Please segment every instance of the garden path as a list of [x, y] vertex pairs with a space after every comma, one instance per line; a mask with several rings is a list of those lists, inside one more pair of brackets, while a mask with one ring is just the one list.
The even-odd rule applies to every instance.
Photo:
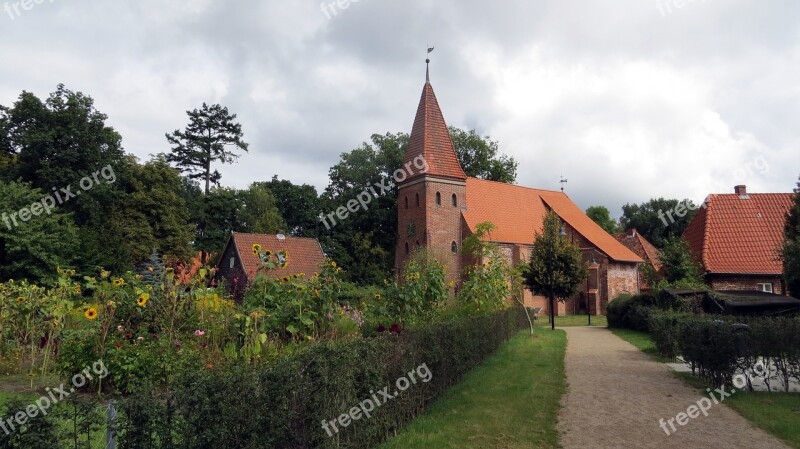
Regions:
[[[675, 377], [666, 365], [655, 361], [605, 328], [595, 327], [564, 327], [568, 340], [565, 365], [569, 391], [563, 396], [558, 426], [561, 444], [565, 449], [580, 448], [676, 448], [685, 449], [708, 448], [789, 448], [784, 443], [752, 425], [745, 419], [722, 403], [716, 404]], [[673, 418], [674, 432], [668, 421], [694, 405], [696, 418], [681, 417], [682, 426]], [[705, 397], [710, 406], [705, 416], [697, 410], [696, 404]], [[664, 426], [670, 435], [660, 426], [660, 419], [664, 419]]]

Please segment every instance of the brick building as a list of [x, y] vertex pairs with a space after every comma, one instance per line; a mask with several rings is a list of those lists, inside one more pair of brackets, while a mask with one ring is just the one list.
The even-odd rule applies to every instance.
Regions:
[[[657, 274], [662, 273], [662, 264], [660, 258], [660, 251], [635, 229], [632, 229], [625, 232], [614, 234], [614, 237], [621, 243], [645, 261], [645, 263], [650, 263]], [[639, 269], [639, 282], [641, 290], [648, 290], [650, 287], [644, 277], [644, 270]]]
[[784, 227], [787, 214], [791, 207], [793, 193], [748, 193], [744, 185], [735, 186], [733, 194], [712, 194], [708, 196], [683, 233], [684, 239], [689, 243], [695, 257], [701, 264], [705, 273], [705, 281], [715, 290], [755, 290], [785, 295], [786, 291], [782, 275], [782, 264], [778, 257], [784, 238]]
[[[605, 303], [622, 292], [639, 293], [638, 269], [642, 259], [620, 243], [596, 224], [562, 192], [537, 189], [468, 177], [460, 165], [444, 119], [430, 82], [426, 79], [412, 129], [404, 162], [409, 163], [422, 156], [430, 167], [427, 172], [414, 174], [398, 184], [398, 232], [395, 266], [398, 271], [415, 247], [426, 246], [446, 267], [446, 280], [460, 282], [466, 261], [460, 251], [463, 240], [474, 232], [479, 223], [489, 221], [496, 225], [490, 240], [499, 245], [507, 261], [512, 264], [528, 261], [535, 236], [542, 228], [544, 215], [552, 209], [561, 219], [566, 237], [578, 244], [590, 268], [590, 276], [579, 295], [558, 306], [557, 314], [585, 312], [587, 304], [592, 313], [602, 313]], [[547, 298], [534, 296], [526, 289], [525, 296], [526, 305], [543, 308], [547, 312]]]

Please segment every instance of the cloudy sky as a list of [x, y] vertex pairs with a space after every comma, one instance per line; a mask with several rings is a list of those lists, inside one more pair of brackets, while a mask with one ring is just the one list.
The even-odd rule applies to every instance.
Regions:
[[98, 109], [109, 116], [108, 123], [122, 134], [125, 149], [143, 159], [169, 149], [163, 134], [186, 125], [185, 111], [206, 102], [223, 104], [237, 114], [251, 149], [236, 165], [222, 167], [224, 185], [239, 187], [274, 176], [325, 188], [329, 166], [375, 133], [410, 131], [424, 80], [425, 49], [433, 44], [431, 80], [448, 124], [485, 133], [500, 143], [501, 150], [519, 160], [519, 184], [557, 190], [561, 174], [569, 180], [565, 190], [582, 207], [602, 203], [618, 217], [621, 205], [660, 196], [701, 200], [710, 192], [732, 192], [735, 184], [746, 183], [750, 192], [790, 191], [800, 173], [800, 3], [796, 0], [645, 0], [585, 1], [366, 0], [322, 6], [319, 0], [224, 1], [195, 0], [36, 0], [25, 9], [18, 1], [0, 0], [0, 61], [0, 104], [11, 105], [24, 89], [45, 98], [60, 83], [94, 97]]

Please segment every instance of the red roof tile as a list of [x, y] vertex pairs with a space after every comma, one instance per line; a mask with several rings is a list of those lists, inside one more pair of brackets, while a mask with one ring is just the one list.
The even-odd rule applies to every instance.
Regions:
[[792, 204], [793, 193], [773, 193], [769, 194], [749, 194], [741, 196], [734, 194], [711, 194], [693, 218], [683, 235], [701, 261], [706, 270], [713, 273], [778, 274], [782, 273], [782, 265], [778, 258], [778, 253], [783, 242], [785, 218]]
[[260, 244], [263, 251], [270, 250], [274, 253], [287, 250], [288, 256], [288, 264], [285, 268], [267, 271], [268, 276], [275, 278], [303, 273], [308, 277], [319, 270], [320, 265], [324, 263], [325, 257], [319, 242], [315, 239], [287, 236], [283, 239], [279, 239], [277, 235], [241, 233], [233, 232], [231, 238], [236, 248], [245, 271], [249, 278], [257, 271], [259, 264], [259, 258], [253, 253], [252, 248], [254, 244]]
[[[425, 174], [464, 181], [466, 176], [458, 161], [454, 146], [431, 84], [426, 82], [424, 86], [417, 112], [409, 139], [408, 148], [405, 155], [404, 165], [408, 163], [412, 163], [415, 158], [422, 156], [429, 165], [429, 169]], [[418, 172], [408, 178], [410, 180], [423, 175]]]
[[644, 261], [620, 243], [593, 221], [562, 192], [534, 189], [516, 185], [471, 178], [467, 178], [466, 193], [467, 210], [462, 213], [468, 226], [474, 232], [478, 224], [485, 221], [491, 221], [496, 227], [490, 237], [492, 241], [509, 243], [530, 244], [534, 241], [536, 234], [541, 231], [544, 217], [548, 209], [552, 209], [560, 218], [612, 259], [619, 261], [636, 262]]

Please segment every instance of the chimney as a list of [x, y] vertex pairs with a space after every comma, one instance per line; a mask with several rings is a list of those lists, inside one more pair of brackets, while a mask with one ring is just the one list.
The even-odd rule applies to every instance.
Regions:
[[734, 188], [735, 194], [739, 195], [740, 196], [747, 196], [746, 185], [736, 185]]

